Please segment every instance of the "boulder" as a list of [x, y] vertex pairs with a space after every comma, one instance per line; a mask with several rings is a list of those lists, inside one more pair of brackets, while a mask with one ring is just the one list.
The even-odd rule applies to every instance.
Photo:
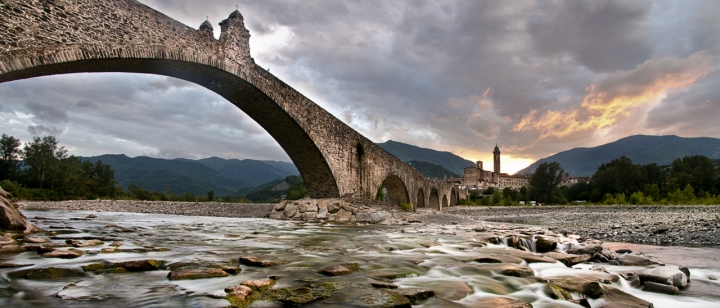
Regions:
[[546, 284], [543, 290], [545, 294], [554, 299], [561, 300], [571, 300], [572, 296], [568, 291], [564, 289], [560, 286], [554, 283], [550, 282], [551, 283]]
[[532, 308], [532, 305], [524, 302], [517, 299], [505, 297], [485, 297], [477, 299], [471, 302], [471, 307], [483, 307], [506, 308]]
[[480, 270], [487, 270], [492, 273], [496, 273], [501, 275], [517, 277], [527, 277], [534, 276], [534, 271], [531, 267], [516, 264], [506, 263], [492, 263], [490, 264], [485, 264], [477, 266]]
[[556, 252], [548, 252], [544, 254], [544, 255], [560, 262], [569, 267], [573, 266], [573, 265], [581, 263], [586, 262], [593, 256], [588, 254], [579, 255], [566, 253]]
[[391, 283], [377, 280], [373, 279], [369, 279], [369, 283], [370, 283], [372, 287], [376, 288], [389, 289], [398, 289], [399, 287], [398, 285]]
[[653, 304], [651, 303], [624, 292], [616, 288], [612, 287], [607, 287], [607, 289], [601, 298], [604, 299], [604, 303], [597, 307], [604, 308], [618, 307], [629, 308], [652, 308]]
[[50, 240], [46, 238], [40, 237], [25, 237], [23, 241], [27, 243], [43, 243], [50, 242]]
[[41, 254], [42, 257], [47, 258], [62, 258], [66, 259], [77, 258], [83, 255], [83, 251], [75, 249], [67, 249], [69, 250], [61, 249], [53, 249], [55, 250]]
[[262, 260], [257, 257], [249, 255], [247, 256], [243, 256], [239, 258], [239, 262], [242, 264], [250, 266], [261, 267], [268, 267], [276, 265], [277, 263], [273, 261], [266, 260]]
[[573, 244], [567, 251], [568, 254], [576, 254], [580, 255], [584, 254], [588, 254], [592, 256], [593, 254], [602, 252], [604, 248], [600, 245], [591, 244], [589, 245], [577, 245]]
[[334, 283], [313, 283], [308, 286], [296, 287], [289, 287], [277, 289], [271, 289], [266, 291], [266, 295], [267, 299], [279, 301], [286, 307], [297, 307], [322, 299], [330, 297], [333, 291], [338, 289], [338, 286]]
[[0, 196], [0, 231], [15, 231], [24, 233], [28, 233], [32, 231], [32, 225], [28, 222], [26, 217], [9, 201], [4, 197]]
[[622, 254], [617, 257], [616, 260], [620, 265], [627, 266], [644, 266], [658, 264], [658, 262], [647, 258], [641, 255], [635, 254]]
[[128, 271], [134, 272], [139, 271], [147, 271], [158, 270], [162, 265], [162, 261], [158, 261], [153, 259], [148, 259], [144, 260], [128, 261], [115, 263], [111, 266], [115, 268], [119, 267], [123, 268]]
[[556, 250], [557, 246], [557, 238], [546, 236], [537, 236], [536, 239], [536, 250], [539, 254], [540, 253], [548, 252]]
[[225, 288], [225, 292], [229, 294], [226, 295], [226, 299], [231, 303], [232, 307], [247, 307], [252, 300], [251, 300], [249, 296], [253, 291], [253, 290], [245, 286], [239, 285], [241, 286], [237, 286], [229, 287]]
[[211, 264], [209, 267], [211, 268], [215, 268], [220, 269], [226, 272], [226, 273], [234, 275], [240, 273], [242, 270], [239, 266], [235, 265], [212, 264]]
[[337, 265], [329, 266], [321, 270], [320, 273], [329, 276], [341, 276], [351, 274], [359, 271], [359, 265], [356, 263], [348, 263], [342, 264]]
[[670, 229], [670, 226], [666, 224], [661, 224], [656, 227], [650, 230], [654, 234], [664, 233]]
[[220, 277], [226, 277], [230, 275], [221, 269], [215, 268], [206, 268], [204, 269], [181, 269], [170, 272], [167, 276], [170, 280], [181, 280], [198, 279]]
[[679, 295], [680, 293], [678, 287], [671, 285], [657, 283], [649, 281], [648, 281], [644, 283], [643, 287], [643, 291], [651, 292], [660, 293], [671, 295]]
[[272, 279], [261, 279], [257, 280], [250, 280], [244, 281], [240, 284], [253, 290], [254, 291], [263, 290], [271, 288], [275, 285], [276, 281]]
[[393, 291], [405, 297], [410, 301], [411, 304], [415, 304], [432, 296], [434, 296], [433, 290], [421, 288], [406, 288], [402, 289], [397, 289]]
[[365, 294], [359, 297], [357, 300], [353, 301], [353, 305], [356, 307], [382, 307], [405, 308], [410, 308], [412, 307], [409, 299], [406, 297], [398, 293], [393, 291], [380, 290], [372, 294]]
[[88, 247], [100, 245], [104, 244], [104, 242], [97, 239], [94, 239], [82, 241], [68, 239], [67, 238], [66, 243], [74, 246], [75, 247]]
[[668, 285], [674, 286], [681, 289], [687, 287], [688, 283], [688, 279], [687, 275], [676, 266], [667, 265], [646, 270], [638, 274], [639, 278], [644, 283], [649, 282], [653, 282]]
[[0, 268], [11, 268], [24, 267], [33, 265], [35, 264], [24, 264], [10, 263], [0, 262]]
[[25, 252], [26, 250], [24, 246], [22, 246], [14, 244], [9, 244], [11, 245], [4, 245], [1, 247], [0, 248], [0, 253], [18, 253]]
[[50, 267], [46, 268], [33, 269], [31, 270], [24, 277], [28, 279], [38, 280], [51, 279], [73, 277], [85, 277], [88, 275], [86, 273], [78, 269], [68, 268], [62, 268]]

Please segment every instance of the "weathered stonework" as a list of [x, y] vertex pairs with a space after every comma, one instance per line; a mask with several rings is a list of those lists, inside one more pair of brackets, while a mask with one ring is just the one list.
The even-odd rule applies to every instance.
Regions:
[[460, 194], [450, 184], [429, 181], [417, 171], [364, 137], [261, 67], [255, 64], [249, 49], [250, 32], [244, 27], [244, 18], [237, 10], [220, 23], [221, 33], [219, 40], [213, 37], [211, 23], [205, 22], [196, 30], [138, 2], [131, 0], [1, 0], [0, 5], [0, 82], [57, 74], [89, 72], [123, 72], [157, 74], [183, 79], [200, 85], [222, 96], [242, 110], [261, 125], [285, 150], [300, 172], [312, 197], [319, 198], [355, 197], [371, 199], [383, 182], [390, 192], [391, 201], [396, 204], [409, 203], [438, 209], [455, 204]]

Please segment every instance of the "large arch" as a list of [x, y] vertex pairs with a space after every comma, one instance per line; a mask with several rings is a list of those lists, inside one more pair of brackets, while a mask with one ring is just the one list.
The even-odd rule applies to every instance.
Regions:
[[0, 6], [0, 28], [7, 30], [0, 31], [0, 82], [58, 74], [97, 72], [145, 73], [174, 77], [198, 84], [222, 96], [246, 113], [267, 131], [287, 153], [301, 174], [311, 197], [320, 198], [352, 196], [371, 199], [389, 171], [404, 180], [408, 187], [427, 187], [429, 181], [420, 173], [357, 132], [255, 63], [250, 53], [249, 44], [250, 34], [244, 25], [244, 18], [237, 10], [220, 23], [221, 34], [219, 39], [214, 39], [212, 25], [206, 21], [197, 30], [189, 27], [135, 0], [94, 1], [78, 0], [33, 1], [17, 0], [5, 0]]
[[458, 193], [454, 186], [451, 190], [451, 194], [449, 206], [455, 206], [457, 205], [458, 197]]
[[388, 191], [390, 202], [398, 206], [404, 203], [406, 204], [409, 203], [409, 197], [407, 189], [405, 183], [396, 175], [388, 175], [382, 183]]
[[439, 196], [438, 192], [436, 188], [432, 188], [429, 196], [429, 200], [428, 205], [430, 208], [440, 210]]
[[425, 208], [425, 194], [423, 188], [419, 188], [417, 192], [416, 199], [416, 208]]
[[443, 209], [447, 207], [448, 207], [448, 200], [447, 195], [443, 195], [442, 200], [442, 208], [440, 209]]

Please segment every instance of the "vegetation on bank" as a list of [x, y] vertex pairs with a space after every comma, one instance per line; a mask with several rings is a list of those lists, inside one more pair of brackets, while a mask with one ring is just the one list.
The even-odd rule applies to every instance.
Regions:
[[659, 166], [654, 163], [643, 165], [635, 164], [628, 158], [623, 156], [601, 165], [594, 174], [589, 182], [581, 182], [572, 186], [556, 186], [562, 181], [564, 171], [558, 162], [546, 162], [539, 165], [537, 171], [530, 177], [530, 186], [517, 191], [507, 188], [500, 190], [489, 188], [482, 192], [472, 191], [468, 199], [460, 200], [459, 205], [518, 205], [522, 201], [534, 201], [544, 204], [596, 204], [619, 205], [699, 205], [720, 204], [720, 160], [713, 160], [705, 156], [696, 155], [675, 159], [670, 166]]
[[18, 199], [34, 201], [51, 201], [97, 199], [106, 199], [203, 202], [207, 201], [245, 203], [256, 202], [278, 202], [281, 198], [298, 199], [309, 195], [301, 177], [290, 176], [284, 180], [291, 183], [288, 190], [274, 191], [270, 193], [260, 190], [252, 191], [245, 196], [240, 194], [219, 196], [211, 189], [205, 194], [194, 194], [187, 192], [176, 194], [168, 188], [163, 192], [144, 189], [134, 183], [129, 184], [126, 190], [116, 182], [114, 171], [111, 166], [100, 161], [91, 162], [68, 154], [68, 150], [58, 144], [54, 136], [34, 137], [32, 142], [27, 143], [21, 148], [21, 141], [4, 133], [0, 139], [0, 186]]

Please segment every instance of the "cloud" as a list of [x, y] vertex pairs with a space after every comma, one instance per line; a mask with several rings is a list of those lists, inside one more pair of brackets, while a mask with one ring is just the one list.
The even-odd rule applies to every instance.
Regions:
[[649, 60], [631, 71], [620, 71], [609, 75], [604, 79], [588, 87], [588, 93], [583, 100], [579, 108], [574, 108], [567, 110], [548, 110], [542, 114], [536, 109], [523, 116], [522, 120], [513, 127], [513, 131], [535, 131], [540, 132], [540, 139], [552, 136], [561, 138], [576, 132], [601, 129], [615, 124], [622, 119], [631, 115], [635, 109], [649, 103], [655, 102], [672, 90], [687, 88], [706, 75], [712, 68], [712, 58], [707, 52], [699, 52], [682, 59], [668, 57]]
[[36, 119], [42, 122], [55, 123], [68, 122], [69, 120], [66, 110], [63, 109], [54, 104], [45, 104], [35, 101], [29, 101], [25, 103], [25, 106]]
[[85, 99], [78, 101], [76, 104], [77, 107], [83, 108], [87, 108], [94, 109], [98, 108], [98, 105], [95, 103], [87, 99]]
[[27, 131], [34, 136], [55, 135], [59, 135], [63, 133], [63, 130], [51, 125], [47, 126], [43, 125], [31, 125], [27, 127]]

